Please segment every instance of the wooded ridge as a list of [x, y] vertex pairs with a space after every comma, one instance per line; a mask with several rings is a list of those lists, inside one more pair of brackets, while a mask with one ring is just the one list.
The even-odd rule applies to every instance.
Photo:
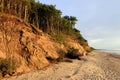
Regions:
[[80, 31], [75, 28], [75, 23], [76, 25], [77, 18], [73, 16], [67, 16], [69, 15], [63, 16], [61, 16], [62, 12], [60, 10], [56, 9], [55, 5], [51, 5], [43, 4], [39, 2], [35, 2], [35, 0], [0, 0], [0, 12], [9, 14], [14, 15], [23, 19], [27, 22], [34, 25], [35, 26], [40, 29], [44, 32], [45, 32], [51, 35], [57, 36], [61, 34], [69, 35], [74, 37], [79, 40], [82, 45], [88, 45], [87, 42], [88, 41], [84, 39], [80, 33]]

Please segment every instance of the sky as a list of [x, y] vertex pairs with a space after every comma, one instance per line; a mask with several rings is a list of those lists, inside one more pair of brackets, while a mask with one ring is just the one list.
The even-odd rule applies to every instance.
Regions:
[[56, 8], [62, 11], [62, 15], [76, 16], [78, 20], [77, 25], [76, 23], [76, 28], [80, 30], [81, 33], [86, 40], [88, 40], [89, 45], [97, 49], [119, 49], [120, 51], [120, 35], [119, 37], [120, 31], [120, 0], [40, 0], [41, 3], [56, 5]]

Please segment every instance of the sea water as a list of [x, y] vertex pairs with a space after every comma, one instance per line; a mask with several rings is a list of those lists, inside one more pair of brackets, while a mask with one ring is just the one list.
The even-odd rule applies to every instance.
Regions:
[[97, 49], [100, 51], [107, 52], [111, 53], [120, 54], [120, 50], [116, 50], [104, 49]]

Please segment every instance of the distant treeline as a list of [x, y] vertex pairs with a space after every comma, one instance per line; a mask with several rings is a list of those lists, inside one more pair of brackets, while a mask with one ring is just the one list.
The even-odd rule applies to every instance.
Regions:
[[88, 45], [86, 40], [81, 36], [80, 31], [75, 28], [75, 23], [76, 25], [77, 18], [73, 16], [67, 16], [67, 15], [62, 17], [61, 15], [62, 13], [60, 10], [56, 9], [57, 8], [53, 5], [51, 5], [43, 4], [39, 2], [35, 2], [35, 0], [0, 0], [0, 12], [5, 13], [11, 14], [21, 18], [25, 21], [36, 26], [36, 27], [49, 34], [55, 34], [57, 35], [62, 33], [63, 34], [73, 36], [77, 38], [80, 42], [81, 43], [82, 41], [82, 45]]

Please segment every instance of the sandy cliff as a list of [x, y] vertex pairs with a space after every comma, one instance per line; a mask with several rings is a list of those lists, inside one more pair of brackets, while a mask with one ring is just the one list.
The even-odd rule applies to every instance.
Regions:
[[[58, 43], [51, 39], [49, 35], [44, 33], [40, 30], [29, 24], [25, 22], [20, 19], [13, 16], [0, 14], [0, 58], [3, 59], [9, 59], [13, 61], [14, 61], [17, 66], [16, 70], [15, 68], [15, 73], [20, 73], [25, 72], [36, 69], [40, 69], [49, 65], [50, 63], [48, 59], [46, 58], [49, 57], [55, 59], [57, 59], [59, 56], [59, 52], [64, 52], [63, 54], [67, 51], [66, 47], [62, 44]], [[69, 38], [67, 42], [67, 46], [77, 49], [79, 49], [79, 54], [85, 55], [86, 53], [86, 52], [82, 46], [75, 40], [73, 40]]]

